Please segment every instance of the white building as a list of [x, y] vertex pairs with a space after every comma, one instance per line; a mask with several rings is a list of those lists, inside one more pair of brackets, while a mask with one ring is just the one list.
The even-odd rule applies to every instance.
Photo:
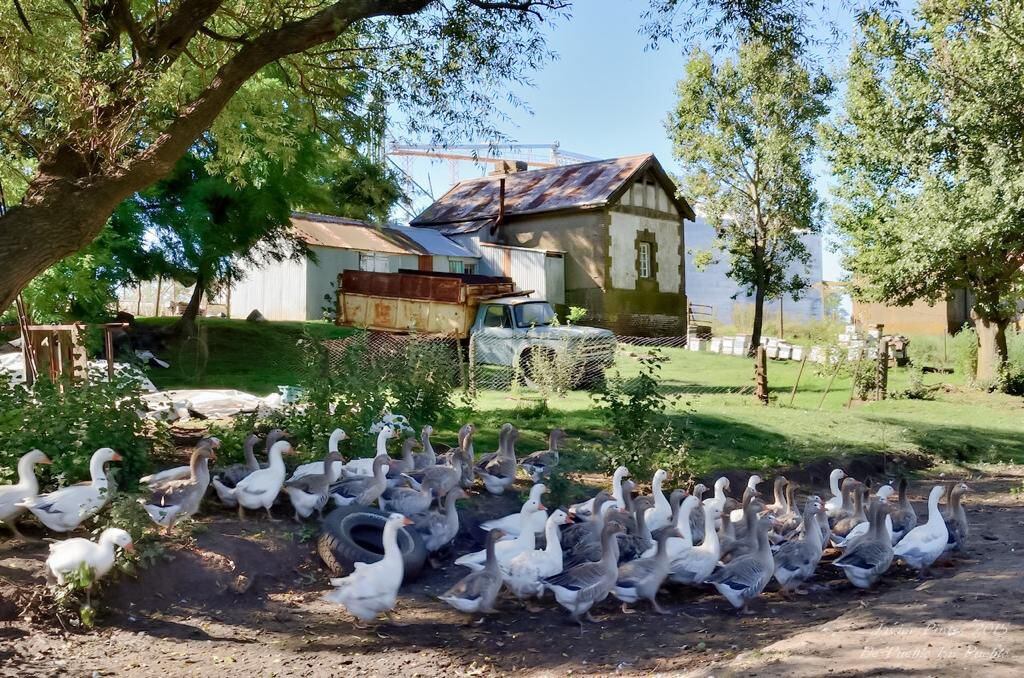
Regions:
[[[714, 247], [715, 234], [713, 228], [699, 213], [696, 221], [686, 226], [686, 285], [689, 302], [694, 305], [707, 305], [713, 307], [715, 325], [732, 325], [741, 319], [752, 318], [753, 297], [746, 294], [743, 288], [727, 275], [729, 268], [728, 254]], [[809, 233], [801, 238], [812, 256], [807, 265], [795, 261], [789, 270], [790, 275], [797, 274], [809, 280], [811, 286], [802, 292], [798, 299], [788, 294], [781, 300], [784, 323], [822, 319], [824, 312], [821, 294], [822, 270], [822, 242], [820, 233]], [[711, 251], [714, 263], [703, 270], [698, 270], [694, 263], [694, 254], [703, 251]], [[774, 299], [766, 302], [765, 317], [778, 320], [780, 300]]]

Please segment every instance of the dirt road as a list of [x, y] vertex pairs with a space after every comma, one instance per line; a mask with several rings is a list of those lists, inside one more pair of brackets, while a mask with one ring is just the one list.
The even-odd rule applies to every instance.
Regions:
[[[535, 615], [510, 598], [499, 603], [500, 613], [480, 622], [457, 613], [433, 598], [465, 573], [457, 567], [431, 572], [401, 592], [396, 623], [384, 623], [372, 630], [358, 630], [340, 609], [320, 600], [328, 579], [309, 542], [298, 542], [294, 524], [258, 521], [242, 524], [222, 513], [206, 519], [192, 549], [174, 549], [171, 559], [106, 589], [99, 629], [90, 633], [66, 632], [47, 618], [26, 619], [25, 588], [40, 583], [41, 546], [0, 546], [0, 621], [0, 662], [0, 674], [21, 676], [94, 675], [172, 676], [335, 675], [563, 675], [668, 673], [702, 675], [884, 675], [896, 673], [992, 676], [1024, 674], [1024, 558], [1024, 495], [1009, 492], [1024, 483], [1024, 468], [1016, 467], [969, 483], [975, 489], [966, 503], [974, 534], [967, 556], [935, 569], [935, 578], [919, 583], [909, 571], [894, 566], [878, 589], [864, 594], [847, 585], [836, 568], [823, 563], [813, 593], [790, 602], [769, 591], [754, 607], [759, 614], [739, 619], [714, 591], [680, 588], [667, 591], [660, 600], [674, 613], [663, 617], [645, 610], [624, 616], [611, 600], [595, 611], [600, 621], [581, 630], [549, 598]], [[922, 497], [929, 484], [915, 483], [918, 510], [924, 516]], [[458, 545], [463, 552], [474, 544], [464, 535]]]

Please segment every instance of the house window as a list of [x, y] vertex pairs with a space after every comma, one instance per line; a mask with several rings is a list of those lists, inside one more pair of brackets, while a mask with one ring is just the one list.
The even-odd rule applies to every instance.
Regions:
[[460, 260], [449, 260], [449, 273], [463, 274], [465, 272], [464, 267], [464, 263]]
[[647, 242], [638, 242], [639, 252], [638, 260], [639, 264], [639, 277], [644, 278], [651, 278], [651, 243]]
[[464, 273], [470, 275], [475, 274], [476, 270], [476, 264], [464, 264]]

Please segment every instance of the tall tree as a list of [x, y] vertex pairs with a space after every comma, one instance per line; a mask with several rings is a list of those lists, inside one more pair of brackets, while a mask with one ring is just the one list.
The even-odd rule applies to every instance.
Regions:
[[[562, 14], [567, 3], [557, 0], [350, 0], [307, 2], [259, 0], [89, 0], [85, 2], [41, 0], [0, 4], [0, 82], [6, 101], [0, 108], [0, 161], [5, 179], [25, 169], [23, 185], [7, 189], [21, 196], [21, 202], [0, 219], [0, 308], [6, 308], [32, 276], [92, 242], [120, 202], [166, 176], [202, 134], [210, 128], [247, 82], [260, 73], [277, 72], [301, 98], [311, 127], [328, 114], [357, 126], [368, 117], [371, 105], [396, 107], [412, 131], [433, 136], [492, 133], [484, 112], [494, 109], [492, 95], [508, 91], [507, 83], [525, 81], [530, 70], [550, 57], [544, 45], [544, 24]], [[229, 139], [219, 140], [230, 159]], [[272, 130], [287, 141], [290, 130]]]
[[852, 270], [855, 295], [902, 306], [917, 300], [940, 301], [957, 288], [971, 291], [979, 345], [976, 379], [992, 381], [1007, 358], [1006, 330], [1024, 293], [1024, 90], [1020, 84], [1019, 65], [1024, 59], [1024, 5], [996, 0], [945, 0], [921, 4], [913, 23], [869, 14], [861, 21], [861, 36], [851, 55], [844, 115], [825, 134], [838, 181], [835, 221], [846, 237], [846, 266]]
[[696, 199], [716, 234], [716, 244], [729, 255], [729, 274], [754, 297], [751, 355], [761, 340], [765, 300], [785, 294], [798, 294], [810, 284], [805, 277], [789, 274], [793, 262], [808, 262], [810, 255], [800, 236], [819, 229], [819, 202], [810, 168], [813, 157], [816, 126], [827, 111], [826, 101], [833, 87], [825, 75], [811, 73], [791, 55], [758, 40], [742, 44], [736, 57], [717, 64], [709, 52], [694, 52], [678, 85], [677, 102], [667, 124], [676, 155], [684, 167], [685, 192]]

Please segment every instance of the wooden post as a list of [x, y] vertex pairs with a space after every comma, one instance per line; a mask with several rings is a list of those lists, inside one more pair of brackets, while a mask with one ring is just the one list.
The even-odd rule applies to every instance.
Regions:
[[889, 357], [888, 354], [888, 339], [880, 339], [878, 349], [878, 356], [876, 380], [876, 400], [885, 400], [887, 392], [887, 377]]
[[857, 362], [855, 366], [852, 381], [849, 399], [846, 405], [848, 409], [852, 407], [852, 404], [857, 387], [857, 381], [859, 377], [862, 361], [864, 357], [864, 350], [863, 348], [859, 350]]
[[767, 356], [764, 344], [759, 344], [756, 349], [755, 358], [755, 395], [759, 401], [766, 405], [769, 403], [768, 385], [767, 376]]
[[468, 348], [468, 386], [470, 395], [475, 397], [477, 392], [476, 375], [476, 343], [474, 334], [470, 333]]
[[104, 343], [107, 362], [107, 366], [108, 380], [113, 380], [114, 374], [114, 350], [111, 329], [110, 327], [103, 327], [104, 339]]
[[155, 317], [160, 317], [160, 311], [162, 288], [162, 275], [158, 276], [156, 292], [155, 304], [154, 313]]
[[805, 351], [799, 368], [797, 377], [792, 389], [789, 405], [793, 405], [795, 397], [808, 357], [809, 351]]
[[840, 355], [840, 356], [837, 360], [835, 369], [832, 374], [820, 401], [817, 409], [820, 410], [824, 403], [835, 379], [846, 359], [846, 353]]

